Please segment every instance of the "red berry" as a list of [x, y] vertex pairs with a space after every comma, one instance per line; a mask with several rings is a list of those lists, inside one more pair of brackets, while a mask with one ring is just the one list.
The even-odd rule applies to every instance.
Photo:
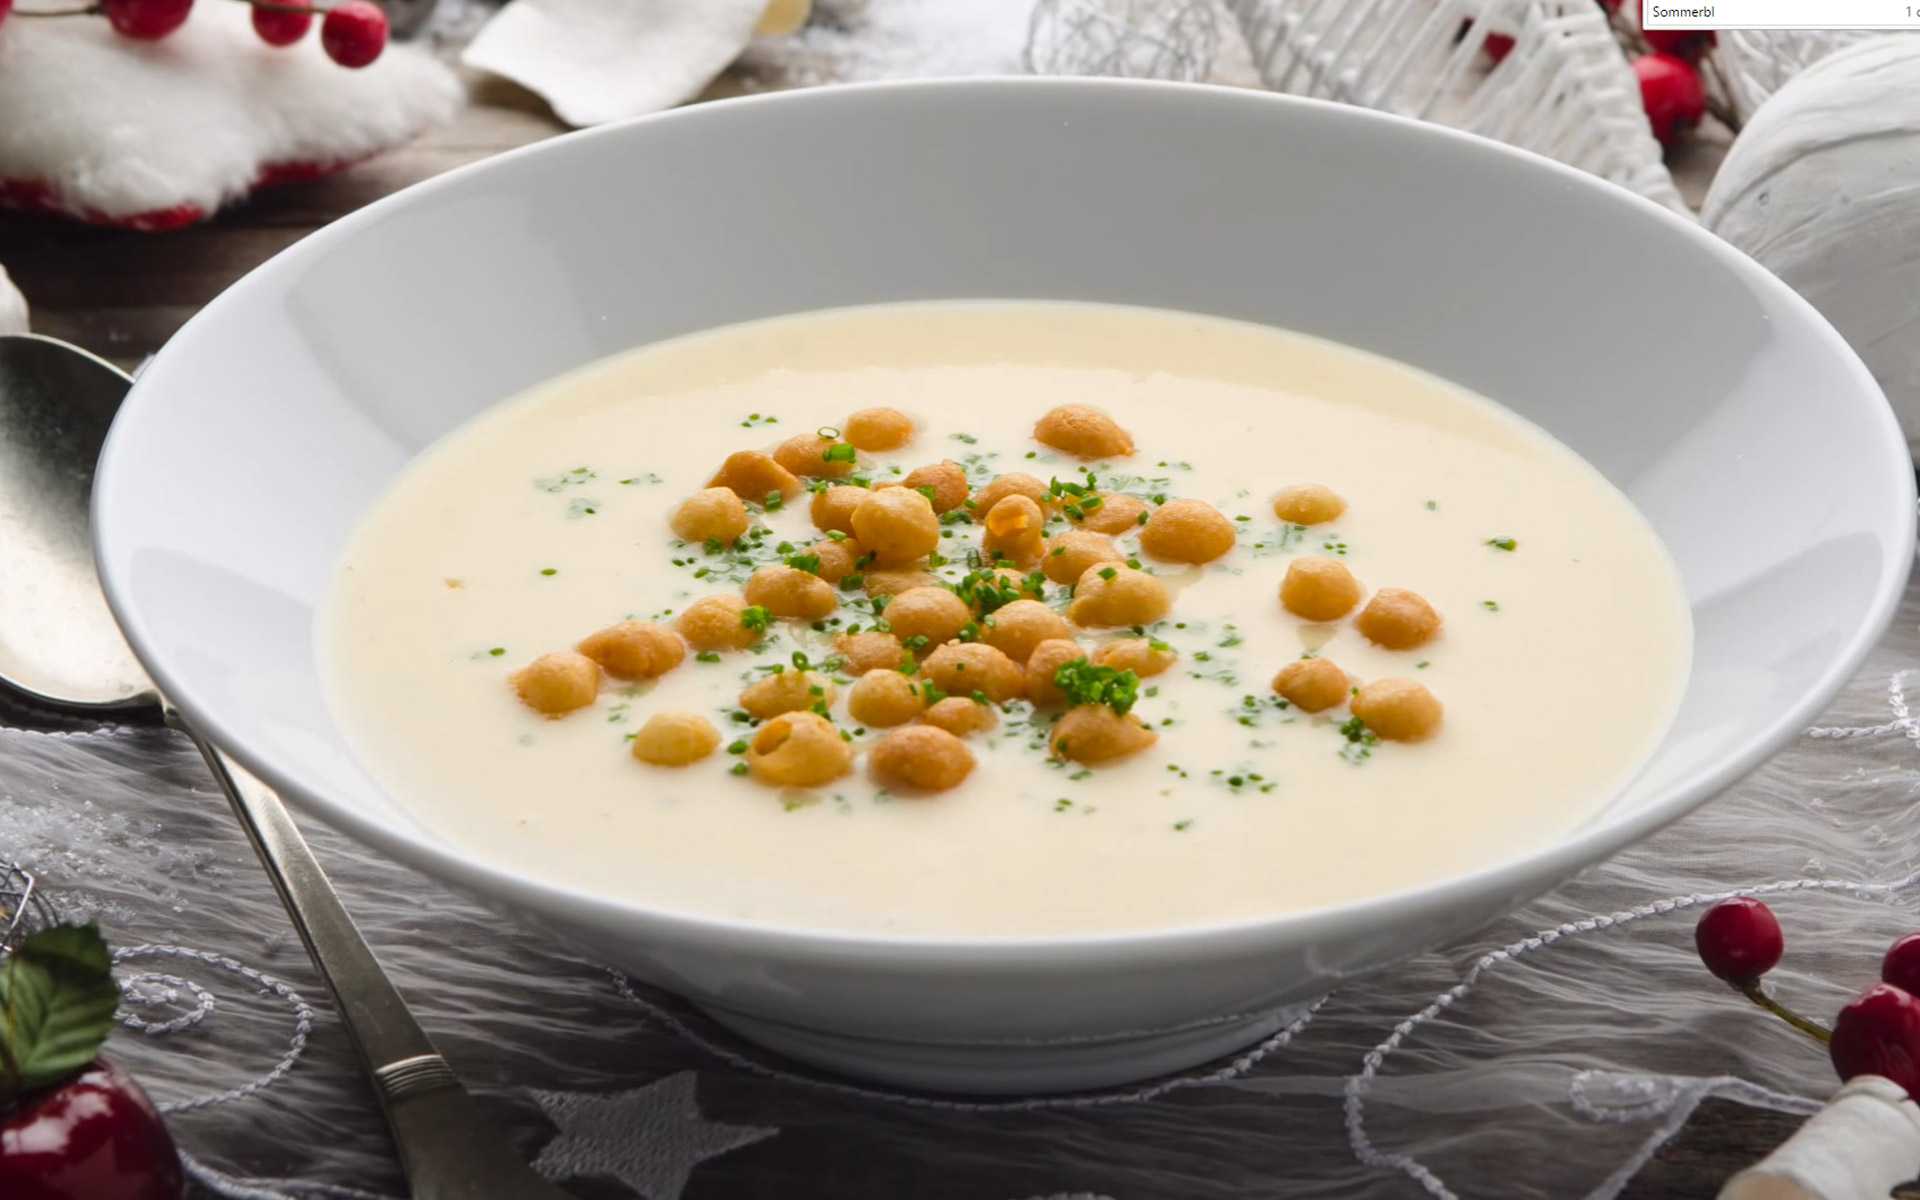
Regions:
[[1622, 0], [1599, 0], [1599, 4], [1607, 14], [1611, 15], [1618, 12], [1621, 7]]
[[1643, 37], [1654, 51], [1672, 54], [1691, 62], [1696, 61], [1710, 48], [1716, 44], [1716, 34], [1710, 30], [1692, 30], [1653, 29], [1643, 31]]
[[1644, 107], [1654, 136], [1662, 145], [1671, 145], [1685, 132], [1698, 124], [1705, 112], [1705, 91], [1698, 74], [1690, 63], [1674, 54], [1652, 53], [1635, 58], [1633, 66], [1639, 80]]
[[252, 7], [251, 20], [255, 32], [264, 42], [274, 46], [287, 46], [298, 42], [307, 32], [313, 22], [313, 11], [301, 0], [278, 0], [270, 6], [257, 3]]
[[155, 1107], [131, 1077], [103, 1058], [64, 1084], [30, 1095], [0, 1115], [0, 1196], [53, 1200], [177, 1200], [184, 1192], [184, 1177], [174, 1144]]
[[3, 22], [8, 13], [11, 9], [13, 4], [13, 0], [0, 0], [0, 22]]
[[102, 0], [102, 8], [112, 27], [121, 35], [144, 40], [159, 39], [171, 33], [186, 21], [194, 0]]
[[352, 68], [364, 67], [377, 59], [383, 50], [388, 36], [388, 20], [382, 9], [367, 0], [345, 0], [328, 10], [322, 24], [321, 35], [322, 44], [329, 57], [342, 66]]
[[1903, 989], [1885, 982], [1876, 984], [1840, 1010], [1835, 1022], [1829, 1048], [1833, 1065], [1843, 1081], [1869, 1074], [1884, 1076], [1906, 1090], [1911, 1097], [1920, 1098], [1920, 1001]]
[[1914, 933], [1900, 939], [1893, 944], [1884, 958], [1881, 971], [1881, 980], [1920, 997], [1920, 933]]
[[1784, 936], [1778, 921], [1766, 904], [1752, 897], [1736, 897], [1716, 903], [1703, 914], [1696, 926], [1695, 941], [1700, 958], [1712, 974], [1736, 986], [1751, 984], [1777, 965], [1784, 953]]
[[1496, 33], [1490, 33], [1484, 39], [1483, 48], [1494, 63], [1498, 64], [1511, 53], [1516, 43], [1512, 36]]

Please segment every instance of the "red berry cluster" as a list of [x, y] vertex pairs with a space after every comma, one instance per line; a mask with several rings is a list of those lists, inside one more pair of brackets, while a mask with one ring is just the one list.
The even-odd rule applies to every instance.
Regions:
[[[1708, 97], [1699, 69], [1704, 55], [1716, 45], [1716, 35], [1711, 31], [1646, 30], [1635, 28], [1629, 32], [1646, 46], [1646, 52], [1636, 54], [1632, 62], [1652, 132], [1661, 145], [1672, 145], [1700, 123], [1708, 109]], [[1515, 38], [1506, 34], [1488, 33], [1480, 48], [1497, 65], [1515, 48]], [[1596, 0], [1611, 21], [1620, 13], [1623, 0]]]
[[1830, 1031], [1798, 1015], [1761, 991], [1758, 980], [1781, 961], [1785, 941], [1778, 919], [1763, 902], [1746, 896], [1715, 903], [1701, 918], [1695, 930], [1696, 949], [1709, 971], [1802, 1031], [1827, 1044], [1833, 1065], [1843, 1081], [1868, 1073], [1888, 1078], [1920, 1101], [1920, 945], [1920, 932], [1895, 941], [1881, 964], [1881, 979], [1840, 1010]]
[[[384, 50], [388, 37], [388, 20], [383, 10], [370, 0], [336, 0], [328, 5], [309, 0], [242, 0], [252, 6], [252, 26], [263, 41], [275, 47], [292, 45], [304, 37], [317, 14], [321, 15], [321, 43], [328, 56], [343, 67], [358, 68], [374, 62]], [[195, 0], [99, 0], [93, 7], [53, 11], [17, 10], [17, 16], [59, 16], [104, 15], [117, 34], [140, 40], [157, 40], [174, 32], [187, 20]], [[0, 21], [13, 11], [13, 0], [0, 0]]]

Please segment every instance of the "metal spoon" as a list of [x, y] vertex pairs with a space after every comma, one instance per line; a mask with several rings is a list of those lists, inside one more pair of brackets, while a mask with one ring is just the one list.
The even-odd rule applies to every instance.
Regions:
[[323, 978], [374, 1082], [413, 1195], [421, 1200], [471, 1200], [474, 1196], [560, 1200], [567, 1197], [516, 1156], [504, 1136], [489, 1126], [380, 967], [280, 800], [195, 732], [163, 698], [130, 653], [104, 602], [91, 555], [88, 510], [94, 466], [109, 424], [133, 380], [107, 362], [51, 338], [0, 335], [0, 690], [31, 709], [79, 720], [163, 719], [192, 739], [227, 796]]

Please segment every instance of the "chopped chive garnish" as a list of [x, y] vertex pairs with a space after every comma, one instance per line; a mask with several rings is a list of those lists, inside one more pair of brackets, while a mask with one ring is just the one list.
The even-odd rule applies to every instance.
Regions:
[[1055, 673], [1054, 682], [1073, 704], [1104, 704], [1123, 716], [1131, 709], [1138, 697], [1140, 680], [1135, 672], [1093, 665], [1084, 657], [1062, 665]]

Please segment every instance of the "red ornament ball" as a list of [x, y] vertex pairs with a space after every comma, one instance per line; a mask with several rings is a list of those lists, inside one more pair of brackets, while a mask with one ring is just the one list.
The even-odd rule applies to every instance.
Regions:
[[68, 1081], [25, 1098], [0, 1115], [0, 1196], [55, 1200], [180, 1200], [186, 1183], [174, 1143], [157, 1110], [133, 1078], [102, 1058]]
[[1767, 905], [1753, 897], [1735, 897], [1715, 904], [1705, 912], [1696, 925], [1695, 944], [1701, 960], [1715, 976], [1737, 986], [1751, 984], [1778, 964], [1784, 952], [1784, 936], [1778, 920]]
[[102, 9], [114, 30], [122, 35], [143, 40], [153, 40], [165, 37], [185, 22], [193, 5], [193, 0], [102, 0]]
[[384, 49], [388, 35], [388, 20], [382, 9], [367, 0], [345, 0], [327, 11], [321, 29], [322, 45], [329, 57], [342, 66], [352, 68], [364, 67], [376, 60]]
[[1900, 939], [1894, 943], [1883, 960], [1881, 975], [1882, 980], [1920, 997], [1920, 933], [1914, 933]]
[[257, 35], [267, 44], [278, 47], [292, 45], [303, 38], [313, 23], [314, 11], [302, 0], [283, 0], [271, 5], [253, 4], [251, 15], [252, 25]]
[[1662, 145], [1671, 145], [1700, 122], [1705, 113], [1706, 98], [1703, 84], [1693, 66], [1684, 59], [1673, 54], [1653, 53], [1635, 58], [1633, 67], [1639, 81], [1643, 103], [1653, 134]]
[[1835, 1020], [1829, 1049], [1832, 1063], [1843, 1082], [1868, 1073], [1885, 1077], [1905, 1089], [1911, 1097], [1920, 1099], [1920, 1001], [1904, 989], [1885, 982], [1876, 984], [1843, 1008]]

